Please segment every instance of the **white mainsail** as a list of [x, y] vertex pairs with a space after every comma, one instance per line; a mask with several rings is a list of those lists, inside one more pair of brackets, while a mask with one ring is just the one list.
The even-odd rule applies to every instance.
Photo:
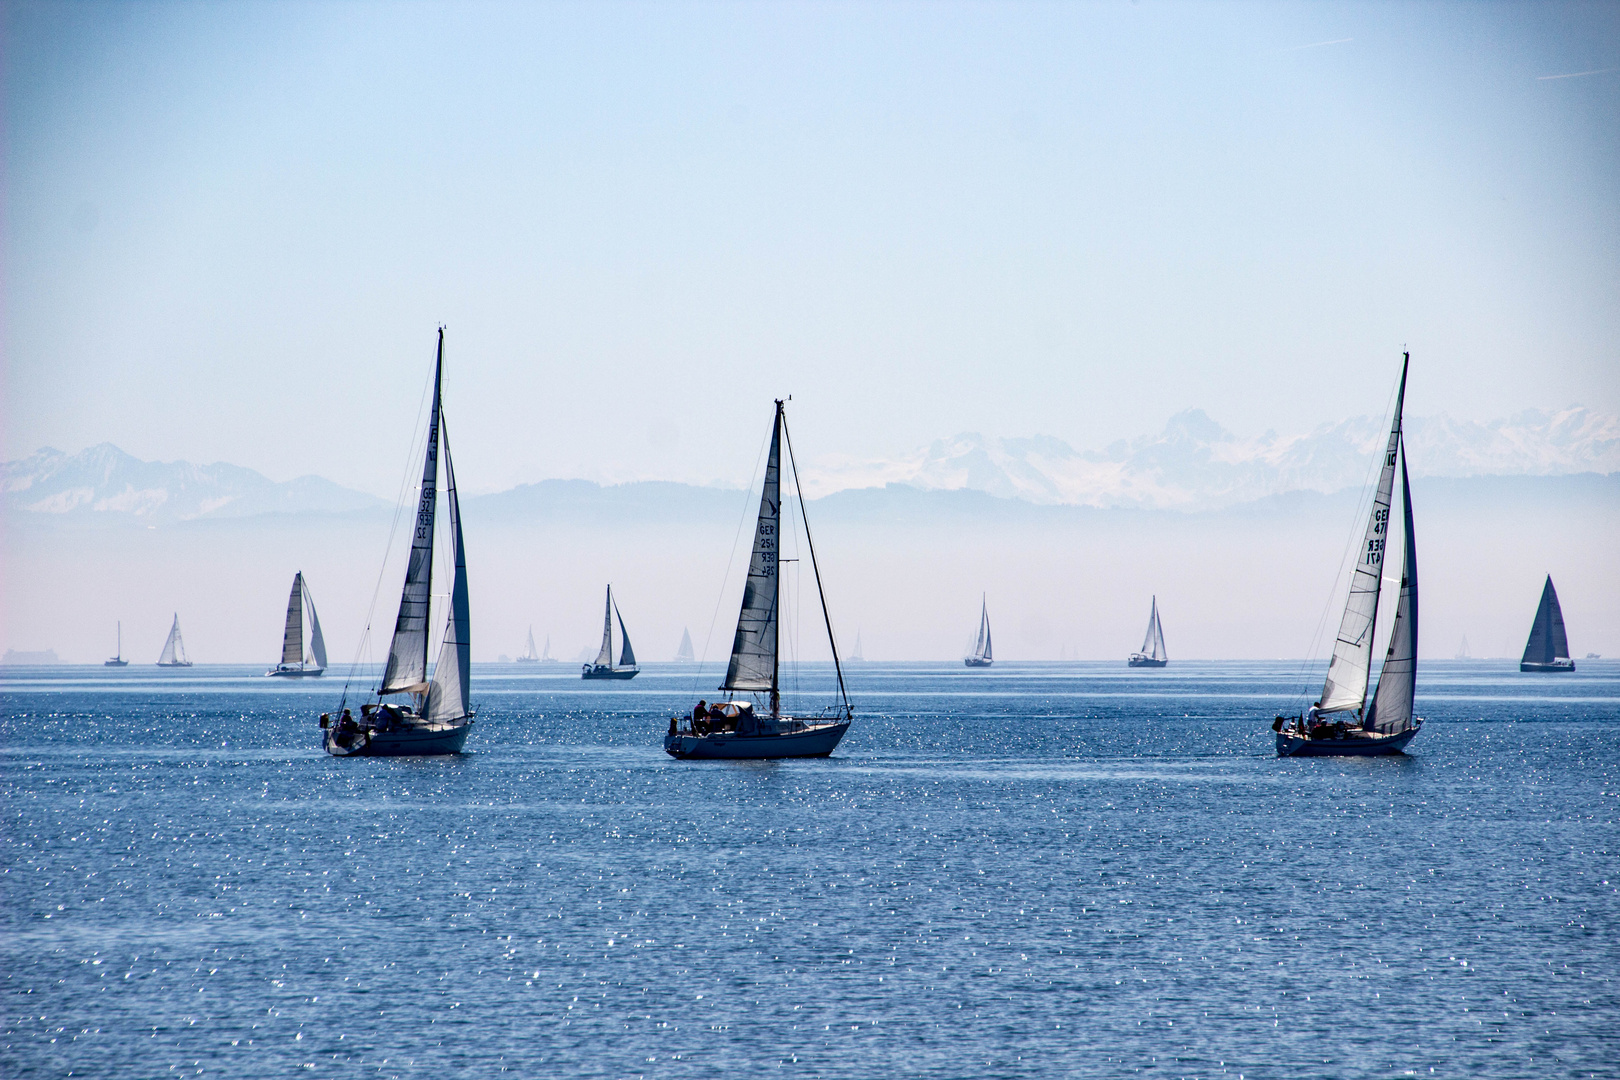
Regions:
[[782, 405], [778, 401], [768, 456], [752, 554], [727, 673], [721, 689], [732, 691], [775, 691], [777, 682], [780, 495], [780, 451], [782, 427]]
[[1394, 734], [1408, 730], [1413, 726], [1418, 625], [1418, 587], [1414, 529], [1406, 464], [1403, 451], [1401, 466], [1404, 553], [1400, 592], [1396, 609], [1389, 648], [1380, 673], [1376, 691], [1364, 722], [1364, 728], [1383, 734]]
[[1318, 708], [1325, 713], [1360, 709], [1366, 700], [1385, 547], [1387, 543], [1391, 499], [1396, 461], [1400, 452], [1402, 407], [1409, 357], [1407, 353], [1396, 398], [1393, 421], [1365, 535], [1352, 575], [1350, 589]]
[[982, 597], [981, 606], [981, 622], [973, 653], [973, 658], [988, 661], [993, 660], [991, 627], [988, 618], [986, 597]]
[[426, 691], [426, 682], [433, 545], [437, 497], [437, 472], [440, 435], [440, 397], [443, 351], [443, 331], [441, 327], [439, 335], [430, 422], [416, 523], [397, 619], [379, 694]]
[[168, 636], [157, 664], [161, 666], [190, 666], [190, 662], [187, 656], [176, 613]]
[[1140, 654], [1154, 660], [1167, 660], [1167, 654], [1161, 625], [1156, 605], [1156, 594], [1152, 598], [1149, 621]]
[[447, 502], [451, 526], [452, 559], [454, 572], [446, 630], [427, 698], [426, 715], [429, 722], [448, 722], [466, 717], [470, 711], [470, 609], [465, 554], [457, 494], [447, 434], [444, 449]]

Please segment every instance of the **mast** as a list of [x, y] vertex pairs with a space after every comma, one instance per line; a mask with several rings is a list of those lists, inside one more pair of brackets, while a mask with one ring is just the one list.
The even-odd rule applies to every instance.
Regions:
[[416, 523], [396, 624], [382, 681], [378, 691], [379, 695], [407, 692], [420, 693], [429, 689], [426, 680], [433, 549], [437, 495], [437, 473], [440, 433], [443, 347], [443, 326], [439, 331], [430, 422]]
[[1406, 351], [1395, 404], [1394, 415], [1376, 492], [1360, 553], [1351, 577], [1351, 584], [1318, 709], [1325, 713], [1361, 709], [1366, 702], [1384, 554], [1387, 540], [1392, 490], [1402, 431], [1401, 420], [1409, 357]]

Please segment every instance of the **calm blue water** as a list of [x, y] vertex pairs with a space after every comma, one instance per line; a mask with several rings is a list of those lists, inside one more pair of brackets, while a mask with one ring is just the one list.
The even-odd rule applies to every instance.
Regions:
[[1620, 663], [1583, 663], [1575, 676], [1522, 676], [1505, 663], [1425, 664], [1418, 703], [1429, 723], [1403, 759], [1277, 761], [1266, 722], [1304, 687], [1297, 665], [1179, 663], [1161, 672], [1127, 672], [1122, 665], [861, 665], [851, 676], [860, 716], [834, 759], [778, 763], [678, 763], [658, 749], [666, 717], [716, 684], [669, 666], [616, 687], [494, 664], [474, 669], [479, 722], [461, 759], [333, 760], [318, 751], [316, 713], [333, 705], [334, 679], [286, 686], [246, 669], [9, 669], [2, 678], [0, 979], [5, 1003], [0, 1071], [9, 1076], [670, 1076], [1496, 1077], [1620, 1075]]

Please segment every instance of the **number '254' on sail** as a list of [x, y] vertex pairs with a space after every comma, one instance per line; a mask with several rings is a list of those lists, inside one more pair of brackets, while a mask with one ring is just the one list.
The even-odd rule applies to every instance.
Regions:
[[[667, 753], [679, 759], [763, 759], [828, 756], [851, 725], [852, 716], [807, 520], [804, 529], [834, 664], [840, 704], [822, 715], [810, 717], [784, 715], [780, 709], [780, 527], [783, 520], [780, 477], [781, 451], [785, 441], [797, 491], [797, 474], [781, 399], [777, 401], [753, 545], [731, 656], [722, 689], [732, 697], [711, 707], [700, 701], [690, 716], [672, 719], [663, 745]], [[767, 695], [768, 715], [759, 715], [753, 701], [735, 699], [738, 691]], [[801, 517], [804, 509], [802, 490], [797, 492]]]
[[[358, 722], [346, 707], [347, 687], [336, 719], [322, 715], [325, 749], [335, 756], [390, 756], [454, 754], [461, 752], [474, 718], [470, 706], [470, 611], [465, 553], [454, 472], [442, 405], [444, 333], [440, 327], [423, 472], [414, 529], [397, 618], [376, 700], [363, 704]], [[448, 561], [454, 568], [445, 630], [439, 655], [430, 677], [428, 667], [433, 560], [441, 449], [447, 508], [450, 519]]]
[[[1399, 753], [1418, 732], [1423, 720], [1414, 716], [1416, 657], [1418, 630], [1418, 582], [1414, 527], [1401, 420], [1410, 354], [1405, 354], [1392, 422], [1376, 490], [1321, 697], [1303, 716], [1291, 719], [1280, 716], [1273, 722], [1278, 756], [1377, 755]], [[1368, 702], [1368, 686], [1375, 639], [1376, 619], [1390, 525], [1392, 495], [1397, 463], [1400, 467], [1403, 552], [1399, 594], [1387, 650], [1374, 695]]]

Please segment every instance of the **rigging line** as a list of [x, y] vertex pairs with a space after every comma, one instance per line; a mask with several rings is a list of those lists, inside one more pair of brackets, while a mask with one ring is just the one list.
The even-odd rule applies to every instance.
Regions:
[[[1311, 694], [1311, 685], [1314, 680], [1309, 669], [1315, 664], [1318, 649], [1324, 638], [1328, 620], [1338, 594], [1341, 578], [1353, 582], [1355, 570], [1349, 565], [1352, 546], [1359, 551], [1359, 542], [1366, 529], [1366, 519], [1376, 495], [1375, 471], [1381, 467], [1383, 454], [1379, 452], [1370, 459], [1362, 486], [1362, 493], [1357, 503], [1357, 513], [1353, 519], [1331, 588], [1324, 602], [1306, 657], [1302, 661], [1298, 676], [1301, 696], [1308, 698]], [[1388, 393], [1383, 419], [1392, 421], [1395, 396], [1399, 393], [1400, 381], [1399, 375]], [[1379, 448], [1387, 445], [1387, 434], [1381, 434]], [[1400, 444], [1404, 447], [1404, 418]], [[1335, 628], [1335, 646], [1337, 642], [1337, 628]], [[1387, 426], [1379, 430], [1387, 432]]]
[[[388, 558], [404, 508], [406, 494], [410, 487], [412, 472], [411, 464], [415, 459], [419, 444], [414, 434], [408, 448], [404, 473], [396, 499], [395, 509], [384, 551], [384, 556], [367, 614], [360, 643], [357, 647], [344, 683], [340, 704], [346, 701], [348, 690], [359, 668], [370, 632], [383, 579], [387, 572]], [[427, 398], [431, 396], [431, 388], [434, 376], [431, 372], [419, 400], [419, 407], [412, 431], [421, 431], [420, 422]], [[420, 437], [423, 441], [420, 445], [425, 446], [426, 433], [422, 432]]]
[[689, 683], [688, 695], [698, 693], [714, 628], [725, 597], [725, 583], [729, 581], [742, 530], [748, 519], [748, 511], [754, 478], [759, 474], [760, 465], [770, 438], [769, 433], [760, 445], [748, 485], [743, 491], [744, 505], [739, 519], [726, 569], [707, 631], [705, 635], [703, 649], [698, 658], [697, 664]]
[[826, 602], [824, 589], [819, 574], [819, 569], [814, 550], [813, 541], [804, 504], [804, 499], [784, 411], [781, 415], [784, 440], [787, 444], [794, 483], [800, 506], [801, 518], [804, 524], [806, 541], [810, 555], [834, 662], [838, 685], [845, 710], [846, 717], [852, 715], [835, 639]]

